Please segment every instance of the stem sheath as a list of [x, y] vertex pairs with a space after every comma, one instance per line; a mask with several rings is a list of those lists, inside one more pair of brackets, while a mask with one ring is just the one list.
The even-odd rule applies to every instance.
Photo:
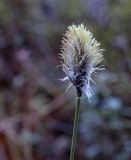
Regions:
[[72, 140], [71, 147], [70, 160], [74, 160], [75, 149], [76, 143], [77, 134], [78, 128], [79, 117], [80, 107], [80, 103], [81, 99], [82, 98], [78, 97], [76, 99], [76, 107], [75, 111], [74, 124], [73, 131]]

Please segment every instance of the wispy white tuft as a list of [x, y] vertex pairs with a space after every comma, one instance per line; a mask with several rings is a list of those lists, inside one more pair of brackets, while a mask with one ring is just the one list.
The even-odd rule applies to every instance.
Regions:
[[93, 37], [92, 33], [87, 30], [86, 29], [83, 24], [77, 26], [75, 25], [69, 26], [67, 31], [66, 32], [62, 41], [62, 44], [60, 57], [62, 60], [62, 66], [64, 73], [65, 71], [66, 77], [60, 80], [64, 81], [68, 79], [71, 83], [69, 86], [70, 87], [72, 83], [78, 90], [85, 93], [89, 99], [89, 101], [93, 94], [91, 88], [91, 82], [95, 83], [92, 79], [92, 74], [96, 74], [96, 72], [103, 69], [103, 66], [98, 66], [103, 59], [103, 53], [102, 55], [103, 49], [100, 49], [100, 43], [97, 42]]

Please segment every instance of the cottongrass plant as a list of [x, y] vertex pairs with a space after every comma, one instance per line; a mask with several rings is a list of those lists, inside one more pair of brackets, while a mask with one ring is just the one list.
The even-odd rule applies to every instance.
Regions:
[[103, 69], [103, 68], [102, 64], [100, 67], [100, 63], [103, 59], [103, 49], [100, 49], [100, 43], [97, 42], [93, 36], [91, 32], [86, 29], [83, 24], [77, 26], [75, 25], [69, 26], [67, 31], [66, 32], [62, 41], [61, 54], [60, 52], [61, 63], [64, 73], [65, 71], [66, 77], [60, 80], [65, 81], [69, 81], [69, 85], [68, 88], [69, 88], [73, 85], [75, 86], [77, 94], [76, 99], [76, 105], [74, 123], [73, 133], [72, 138], [71, 151], [70, 156], [70, 160], [74, 160], [74, 155], [75, 151], [76, 141], [78, 126], [80, 107], [80, 103], [82, 94], [84, 92], [90, 103], [90, 98], [92, 97], [93, 93], [91, 89], [91, 82], [95, 83], [92, 78], [92, 74], [96, 74], [97, 71]]

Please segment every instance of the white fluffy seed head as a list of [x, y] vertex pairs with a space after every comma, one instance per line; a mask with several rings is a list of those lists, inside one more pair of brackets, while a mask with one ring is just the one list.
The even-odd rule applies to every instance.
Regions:
[[75, 25], [69, 26], [67, 31], [66, 32], [62, 41], [62, 44], [60, 58], [62, 59], [62, 63], [63, 71], [65, 72], [66, 76], [63, 80], [70, 80], [70, 81], [77, 89], [78, 96], [81, 96], [83, 90], [87, 96], [89, 100], [92, 95], [91, 87], [90, 86], [90, 82], [93, 81], [91, 77], [92, 73], [95, 73], [97, 69], [98, 70], [104, 69], [102, 67], [98, 67], [98, 65], [103, 59], [103, 53], [102, 55], [103, 49], [100, 49], [100, 43], [97, 42], [93, 36], [91, 32], [87, 31], [83, 24], [77, 26]]

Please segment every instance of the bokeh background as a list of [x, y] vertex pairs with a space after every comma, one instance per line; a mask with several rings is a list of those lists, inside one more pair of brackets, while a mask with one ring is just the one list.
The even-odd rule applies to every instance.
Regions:
[[94, 78], [97, 84], [93, 86], [94, 94], [91, 105], [83, 94], [81, 108], [79, 128], [76, 151], [76, 159], [83, 160], [131, 160], [131, 0], [0, 0], [0, 160], [68, 160], [69, 158], [71, 140], [75, 105], [75, 99], [76, 93], [74, 87], [65, 92], [69, 83], [62, 83], [58, 80], [64, 77], [62, 70], [58, 67], [59, 63], [58, 55], [60, 52], [60, 46], [62, 37], [69, 25], [84, 23], [105, 49], [104, 55], [105, 59], [103, 63], [105, 66], [106, 70], [101, 72]]

